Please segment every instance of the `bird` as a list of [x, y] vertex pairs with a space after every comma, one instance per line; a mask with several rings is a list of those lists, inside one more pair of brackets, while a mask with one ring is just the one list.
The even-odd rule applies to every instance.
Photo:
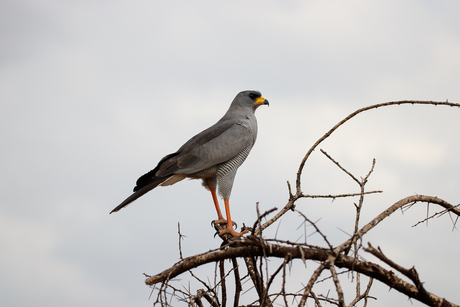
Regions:
[[[240, 236], [248, 231], [238, 232], [233, 229], [233, 222], [231, 218], [229, 201], [237, 169], [242, 165], [255, 143], [257, 136], [257, 121], [255, 115], [256, 109], [262, 105], [269, 105], [268, 100], [263, 97], [259, 91], [247, 90], [237, 94], [224, 116], [213, 125], [194, 136], [176, 151], [163, 157], [155, 168], [140, 177], [137, 181], [132, 194], [109, 213], [114, 213], [125, 207], [140, 197], [158, 186], [170, 186], [186, 178], [202, 180], [202, 185], [211, 192], [212, 197], [218, 218], [214, 223], [227, 225], [226, 229], [221, 229], [220, 234], [228, 233], [232, 236]], [[216, 190], [223, 199], [226, 213], [226, 219], [222, 216]]]

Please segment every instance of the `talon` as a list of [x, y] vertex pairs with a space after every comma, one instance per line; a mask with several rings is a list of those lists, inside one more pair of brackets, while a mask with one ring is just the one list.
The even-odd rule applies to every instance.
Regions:
[[249, 232], [247, 231], [249, 230], [244, 230], [241, 232], [237, 232], [232, 229], [224, 229], [219, 232], [219, 235], [222, 235], [227, 233], [233, 236], [234, 237], [241, 236]]
[[215, 225], [226, 224], [227, 224], [227, 220], [223, 219], [219, 219], [217, 220], [213, 220], [211, 223], [212, 226], [215, 227]]
[[[227, 224], [227, 220], [223, 219], [217, 219], [219, 220], [215, 220], [211, 221], [211, 226], [216, 227], [213, 225]], [[232, 224], [235, 229], [237, 228], [237, 223], [233, 221], [232, 220]]]

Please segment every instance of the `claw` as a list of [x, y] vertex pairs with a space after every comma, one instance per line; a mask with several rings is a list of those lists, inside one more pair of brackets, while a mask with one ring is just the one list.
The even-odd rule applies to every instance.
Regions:
[[[211, 226], [214, 227], [216, 227], [213, 225], [226, 224], [227, 224], [227, 220], [223, 219], [218, 219], [220, 220], [215, 220], [211, 221]], [[237, 226], [237, 223], [232, 221], [232, 223], [236, 230]]]
[[236, 223], [232, 221], [232, 224], [233, 228], [228, 229], [228, 225], [227, 220], [223, 219], [219, 219], [217, 220], [212, 220], [211, 225], [218, 231], [214, 234], [214, 238], [217, 235], [221, 236], [222, 235], [228, 234], [232, 236], [233, 237], [240, 236], [248, 232], [247, 230], [242, 231], [241, 233], [234, 230], [235, 229], [237, 229], [237, 225]]
[[227, 233], [234, 237], [241, 236], [249, 232], [247, 231], [249, 230], [244, 230], [241, 232], [237, 232], [232, 229], [222, 229], [224, 230], [220, 230], [219, 235], [227, 234]]
[[226, 224], [227, 224], [227, 220], [223, 219], [217, 219], [219, 220], [214, 220], [211, 222], [211, 226], [215, 227], [215, 225]]

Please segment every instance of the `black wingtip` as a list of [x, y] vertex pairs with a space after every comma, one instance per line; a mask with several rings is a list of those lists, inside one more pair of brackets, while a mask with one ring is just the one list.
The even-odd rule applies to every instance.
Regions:
[[171, 176], [169, 176], [165, 177], [155, 178], [155, 180], [150, 182], [150, 183], [137, 190], [127, 198], [119, 205], [112, 210], [109, 214], [111, 214], [118, 211], [127, 206], [134, 201], [140, 197], [156, 187], [163, 182], [169, 178]]
[[112, 210], [109, 214], [111, 214], [115, 212], [117, 212], [121, 209], [126, 206], [133, 201], [139, 197], [140, 197], [140, 195], [134, 199], [129, 201], [130, 202], [126, 202], [131, 198], [132, 198], [135, 193], [129, 197], [123, 202]]

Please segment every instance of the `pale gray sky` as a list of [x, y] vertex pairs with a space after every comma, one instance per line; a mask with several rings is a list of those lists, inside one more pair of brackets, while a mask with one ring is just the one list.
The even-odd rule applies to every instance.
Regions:
[[[130, 194], [136, 178], [153, 168], [161, 157], [178, 149], [187, 139], [220, 119], [239, 90], [258, 89], [270, 102], [270, 107], [258, 108], [259, 136], [254, 149], [238, 173], [231, 198], [232, 216], [237, 223], [253, 224], [256, 201], [264, 210], [287, 203], [287, 179], [293, 183], [300, 161], [310, 146], [337, 122], [359, 107], [387, 101], [411, 99], [460, 102], [460, 2], [456, 1], [130, 1], [19, 1], [5, 0], [0, 3], [0, 116], [1, 136], [0, 253], [0, 306], [151, 306], [150, 289], [144, 285], [143, 273], [156, 274], [178, 261], [177, 222], [182, 225], [184, 256], [211, 250], [220, 244], [209, 224], [215, 217], [211, 196], [196, 180], [152, 191], [119, 213], [107, 214]], [[365, 176], [374, 157], [378, 161], [367, 188], [384, 190], [384, 194], [368, 196], [362, 219], [363, 224], [399, 199], [416, 193], [437, 196], [454, 204], [458, 204], [460, 110], [446, 107], [402, 106], [365, 112], [344, 126], [320, 146], [357, 176]], [[428, 290], [459, 304], [458, 280], [459, 230], [453, 230], [448, 216], [431, 221], [428, 226], [410, 227], [426, 215], [426, 206], [421, 205], [402, 214], [398, 213], [370, 233], [367, 240], [405, 267], [415, 265]], [[348, 237], [340, 230], [352, 231], [355, 200], [331, 201], [304, 200], [296, 207], [309, 215], [336, 245]], [[358, 192], [358, 188], [316, 150], [304, 171], [304, 192], [309, 194]], [[371, 294], [380, 298], [369, 306], [421, 306], [387, 287], [376, 285]], [[282, 220], [279, 234], [297, 238], [300, 219], [293, 213]]]

